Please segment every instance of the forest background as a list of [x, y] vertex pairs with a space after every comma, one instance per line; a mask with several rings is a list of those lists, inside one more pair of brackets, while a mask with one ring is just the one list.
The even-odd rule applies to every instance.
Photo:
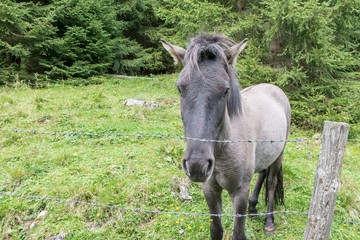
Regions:
[[36, 88], [46, 87], [49, 83], [64, 82], [76, 79], [89, 79], [80, 82], [90, 82], [89, 77], [108, 74], [146, 75], [171, 73], [180, 70], [174, 66], [170, 57], [162, 48], [159, 40], [163, 38], [175, 44], [185, 47], [189, 38], [201, 32], [223, 33], [238, 42], [246, 37], [251, 40], [238, 63], [238, 70], [242, 87], [266, 81], [282, 87], [289, 95], [293, 109], [293, 123], [302, 128], [321, 129], [324, 120], [344, 121], [353, 124], [350, 135], [359, 135], [360, 111], [358, 107], [360, 68], [360, 0], [308, 0], [304, 1], [272, 0], [204, 0], [200, 1], [182, 0], [1, 0], [0, 8], [0, 84], [9, 86], [21, 82]]

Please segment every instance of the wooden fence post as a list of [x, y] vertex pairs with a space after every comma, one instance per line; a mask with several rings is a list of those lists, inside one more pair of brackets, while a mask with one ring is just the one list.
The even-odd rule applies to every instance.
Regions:
[[322, 138], [321, 147], [321, 151], [319, 156], [318, 165], [315, 178], [315, 182], [306, 227], [303, 240], [318, 240], [322, 239], [325, 240], [329, 239], [331, 226], [333, 218], [334, 210], [336, 203], [336, 198], [339, 187], [341, 169], [342, 165], [342, 160], [344, 155], [349, 129], [349, 125], [345, 123], [341, 123], [325, 121]]

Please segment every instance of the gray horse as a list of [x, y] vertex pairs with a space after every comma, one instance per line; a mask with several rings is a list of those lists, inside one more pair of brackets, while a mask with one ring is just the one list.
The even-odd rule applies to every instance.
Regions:
[[[161, 41], [164, 47], [171, 55], [176, 63], [182, 63], [183, 67], [178, 79], [177, 85], [181, 98], [180, 105], [185, 135], [187, 139], [185, 152], [182, 161], [182, 168], [191, 181], [198, 182], [203, 182], [203, 190], [211, 215], [211, 220], [210, 230], [212, 239], [223, 239], [223, 229], [221, 221], [222, 205], [221, 194], [223, 189], [227, 190], [231, 197], [235, 213], [233, 239], [246, 239], [245, 232], [245, 215], [249, 201], [249, 213], [256, 213], [256, 207], [261, 186], [265, 180], [267, 211], [266, 221], [264, 229], [266, 233], [271, 233], [275, 230], [273, 210], [276, 202], [283, 203], [282, 160], [285, 145], [289, 132], [291, 110], [289, 102], [285, 94], [278, 87], [268, 84], [261, 84], [246, 88], [240, 92], [236, 77], [234, 66], [238, 55], [245, 47], [247, 39], [235, 45], [230, 39], [222, 35], [200, 35], [191, 39], [187, 49], [172, 44], [164, 40]], [[260, 173], [254, 189], [253, 195], [249, 198], [249, 190], [251, 179], [254, 173]]]

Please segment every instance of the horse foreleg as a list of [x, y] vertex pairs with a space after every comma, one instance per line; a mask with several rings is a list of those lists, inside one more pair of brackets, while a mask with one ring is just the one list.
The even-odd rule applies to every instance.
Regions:
[[[209, 184], [205, 183], [203, 185], [203, 192], [207, 202], [209, 208], [210, 214], [219, 215], [222, 213], [222, 201], [221, 197], [222, 189], [219, 187], [211, 187]], [[221, 216], [211, 216], [210, 218], [211, 222], [210, 226], [211, 238], [213, 240], [222, 240], [223, 236], [223, 229], [221, 220]]]
[[256, 214], [257, 212], [256, 206], [258, 203], [258, 199], [261, 188], [266, 176], [266, 170], [265, 170], [258, 172], [258, 178], [254, 188], [253, 193], [249, 199], [249, 205], [248, 210], [250, 214]]
[[[246, 214], [248, 198], [249, 196], [249, 188], [247, 187], [241, 187], [238, 191], [230, 194], [231, 196], [234, 208], [234, 214], [239, 215], [244, 215]], [[246, 239], [245, 230], [245, 223], [246, 217], [244, 216], [235, 216], [234, 219], [234, 223], [233, 240], [241, 240]], [[250, 183], [246, 185], [248, 187]]]

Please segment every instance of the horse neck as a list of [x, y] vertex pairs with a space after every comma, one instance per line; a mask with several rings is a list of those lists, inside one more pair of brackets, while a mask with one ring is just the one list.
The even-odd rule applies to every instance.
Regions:
[[242, 126], [241, 122], [245, 121], [244, 115], [246, 111], [245, 107], [243, 103], [244, 103], [242, 95], [240, 95], [240, 102], [241, 102], [240, 106], [241, 108], [238, 114], [238, 115], [230, 117], [230, 116], [227, 109], [225, 111], [225, 115], [223, 121], [218, 139], [221, 140], [227, 139], [228, 140], [230, 139], [235, 140], [234, 137], [235, 129], [240, 129], [238, 128]]
[[231, 119], [228, 113], [228, 111], [226, 108], [224, 118], [222, 124], [220, 126], [220, 130], [219, 135], [217, 140], [227, 140], [231, 138], [232, 134], [232, 130], [233, 119]]

